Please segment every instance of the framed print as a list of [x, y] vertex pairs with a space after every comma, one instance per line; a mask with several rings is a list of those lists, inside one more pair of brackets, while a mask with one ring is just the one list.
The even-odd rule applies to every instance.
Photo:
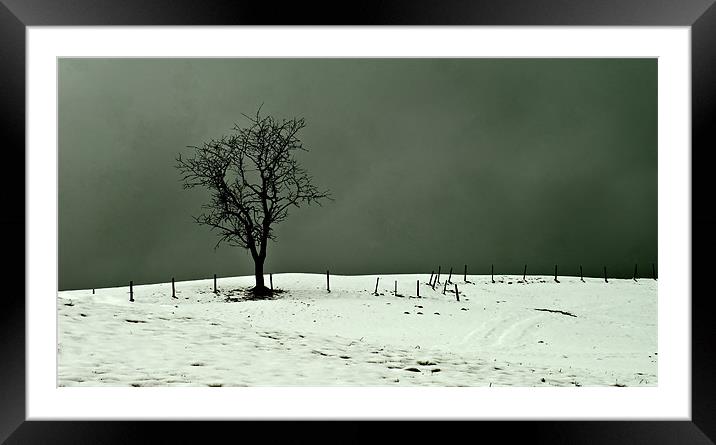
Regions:
[[[693, 194], [705, 196], [709, 185], [693, 182], [693, 160], [710, 151], [716, 9], [708, 2], [648, 5], [541, 4], [405, 5], [395, 3], [336, 17], [323, 8], [288, 6], [266, 24], [264, 6], [218, 3], [199, 12], [186, 5], [155, 9], [126, 4], [68, 5], [8, 2], [2, 8], [6, 130], [24, 158], [24, 188], [23, 217], [18, 217], [19, 194], [8, 193], [5, 227], [24, 231], [25, 300], [8, 299], [4, 317], [3, 417], [1, 434], [11, 442], [142, 440], [146, 430], [204, 437], [206, 429], [230, 434], [231, 423], [105, 422], [109, 420], [476, 420], [497, 433], [503, 420], [517, 421], [512, 437], [549, 442], [556, 434], [577, 441], [608, 443], [617, 435], [631, 441], [709, 443], [714, 435], [710, 300], [693, 291], [693, 267], [709, 263], [692, 259]], [[360, 421], [344, 428], [368, 438]], [[310, 426], [299, 423], [295, 432], [308, 435]]]

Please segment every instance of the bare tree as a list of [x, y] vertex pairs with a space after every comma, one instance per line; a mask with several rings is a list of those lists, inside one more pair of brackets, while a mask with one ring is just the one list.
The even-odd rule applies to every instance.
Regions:
[[245, 126], [235, 125], [231, 134], [190, 148], [194, 150], [190, 158], [177, 157], [177, 168], [181, 171], [184, 188], [204, 187], [211, 192], [211, 200], [202, 207], [204, 211], [194, 219], [198, 224], [208, 226], [219, 234], [218, 247], [222, 242], [249, 250], [254, 261], [256, 284], [253, 292], [263, 296], [271, 291], [264, 285], [264, 263], [266, 258], [268, 240], [275, 240], [274, 226], [287, 218], [289, 209], [304, 204], [320, 203], [323, 198], [330, 198], [328, 191], [322, 191], [312, 184], [312, 178], [297, 162], [294, 155], [299, 151], [308, 151], [303, 145], [297, 134], [305, 127], [304, 119], [279, 120], [269, 116], [262, 116], [260, 107], [254, 116], [243, 115], [248, 121]]

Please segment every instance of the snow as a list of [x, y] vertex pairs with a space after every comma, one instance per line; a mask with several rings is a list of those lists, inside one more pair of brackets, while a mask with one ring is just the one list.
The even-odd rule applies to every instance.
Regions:
[[[456, 301], [453, 283], [443, 296], [443, 285], [428, 286], [429, 275], [380, 275], [378, 294], [374, 294], [376, 276], [330, 276], [331, 293], [327, 292], [325, 274], [274, 274], [273, 286], [284, 291], [270, 300], [247, 300], [240, 291], [253, 285], [254, 277], [219, 278], [219, 295], [213, 293], [213, 279], [175, 283], [177, 299], [171, 297], [171, 283], [134, 286], [134, 302], [129, 301], [129, 287], [58, 292], [58, 386], [369, 386], [657, 386], [657, 281], [649, 279], [631, 280], [587, 278], [564, 277], [528, 276], [526, 284], [520, 276], [483, 276], [452, 276], [459, 289], [460, 301]], [[416, 282], [420, 279], [420, 298], [416, 298]], [[398, 280], [398, 297], [392, 290]]]

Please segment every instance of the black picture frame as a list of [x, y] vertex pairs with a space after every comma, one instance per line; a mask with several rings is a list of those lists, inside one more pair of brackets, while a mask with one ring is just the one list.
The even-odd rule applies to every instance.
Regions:
[[[25, 240], [16, 234], [26, 233], [25, 195], [16, 191], [21, 183], [25, 188], [25, 46], [26, 26], [254, 25], [392, 25], [593, 26], [691, 26], [692, 78], [692, 202], [709, 202], [711, 186], [696, 170], [709, 168], [708, 156], [716, 146], [711, 117], [716, 106], [716, 7], [713, 0], [576, 0], [428, 1], [424, 0], [341, 3], [315, 2], [285, 2], [141, 0], [0, 0], [0, 87], [4, 165], [3, 215], [0, 222], [6, 234], [3, 245], [13, 247], [14, 254], [5, 248], [6, 265], [4, 269], [7, 284], [0, 311], [0, 439], [12, 443], [133, 443], [149, 441], [154, 434], [160, 434], [164, 443], [196, 441], [204, 444], [222, 436], [249, 439], [248, 425], [231, 422], [154, 422], [82, 421], [42, 422], [25, 420], [25, 304], [19, 295], [25, 295]], [[531, 442], [562, 443], [712, 443], [716, 435], [716, 396], [713, 372], [716, 367], [716, 357], [712, 343], [716, 324], [712, 324], [713, 298], [709, 293], [697, 293], [692, 279], [692, 421], [577, 421], [481, 422], [468, 428], [479, 428], [479, 436], [498, 434], [501, 441], [527, 440]], [[699, 236], [692, 250], [692, 277], [706, 274], [710, 261], [698, 261], [698, 254], [707, 252], [714, 242], [713, 218], [702, 212], [696, 216], [692, 206], [692, 236]], [[373, 428], [361, 422], [332, 424], [341, 432], [335, 439], [356, 441], [375, 440]], [[427, 423], [395, 424], [403, 437], [453, 431], [453, 425], [440, 427]], [[324, 428], [317, 432], [313, 422], [298, 422], [280, 431], [295, 438], [332, 437]], [[267, 430], [266, 425], [252, 425], [250, 429]], [[273, 443], [277, 432], [269, 431]]]

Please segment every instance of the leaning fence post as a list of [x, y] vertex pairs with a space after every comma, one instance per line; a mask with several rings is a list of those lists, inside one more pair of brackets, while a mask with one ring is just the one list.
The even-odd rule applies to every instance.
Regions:
[[377, 295], [378, 286], [379, 282], [379, 277], [377, 277], [376, 282], [374, 294]]
[[449, 275], [448, 282], [451, 283], [451, 278], [453, 269], [451, 266], [449, 273]]
[[329, 270], [326, 271], [327, 288], [327, 292], [331, 293], [330, 288], [330, 281]]
[[431, 277], [430, 275], [429, 285], [433, 285], [432, 284], [433, 279], [434, 271], [435, 270], [431, 271]]
[[130, 289], [129, 294], [130, 292], [130, 302], [134, 302], [133, 295], [133, 281], [130, 280], [129, 289]]
[[437, 276], [436, 281], [439, 285], [440, 281], [439, 280], [441, 272], [441, 266], [439, 266]]
[[172, 298], [178, 298], [175, 295], [175, 280], [173, 276], [172, 278]]
[[445, 281], [444, 284], [443, 295], [445, 295], [446, 291], [447, 281]]
[[460, 301], [459, 297], [459, 293], [457, 283], [455, 283], [455, 288], [456, 298], [458, 302]]

